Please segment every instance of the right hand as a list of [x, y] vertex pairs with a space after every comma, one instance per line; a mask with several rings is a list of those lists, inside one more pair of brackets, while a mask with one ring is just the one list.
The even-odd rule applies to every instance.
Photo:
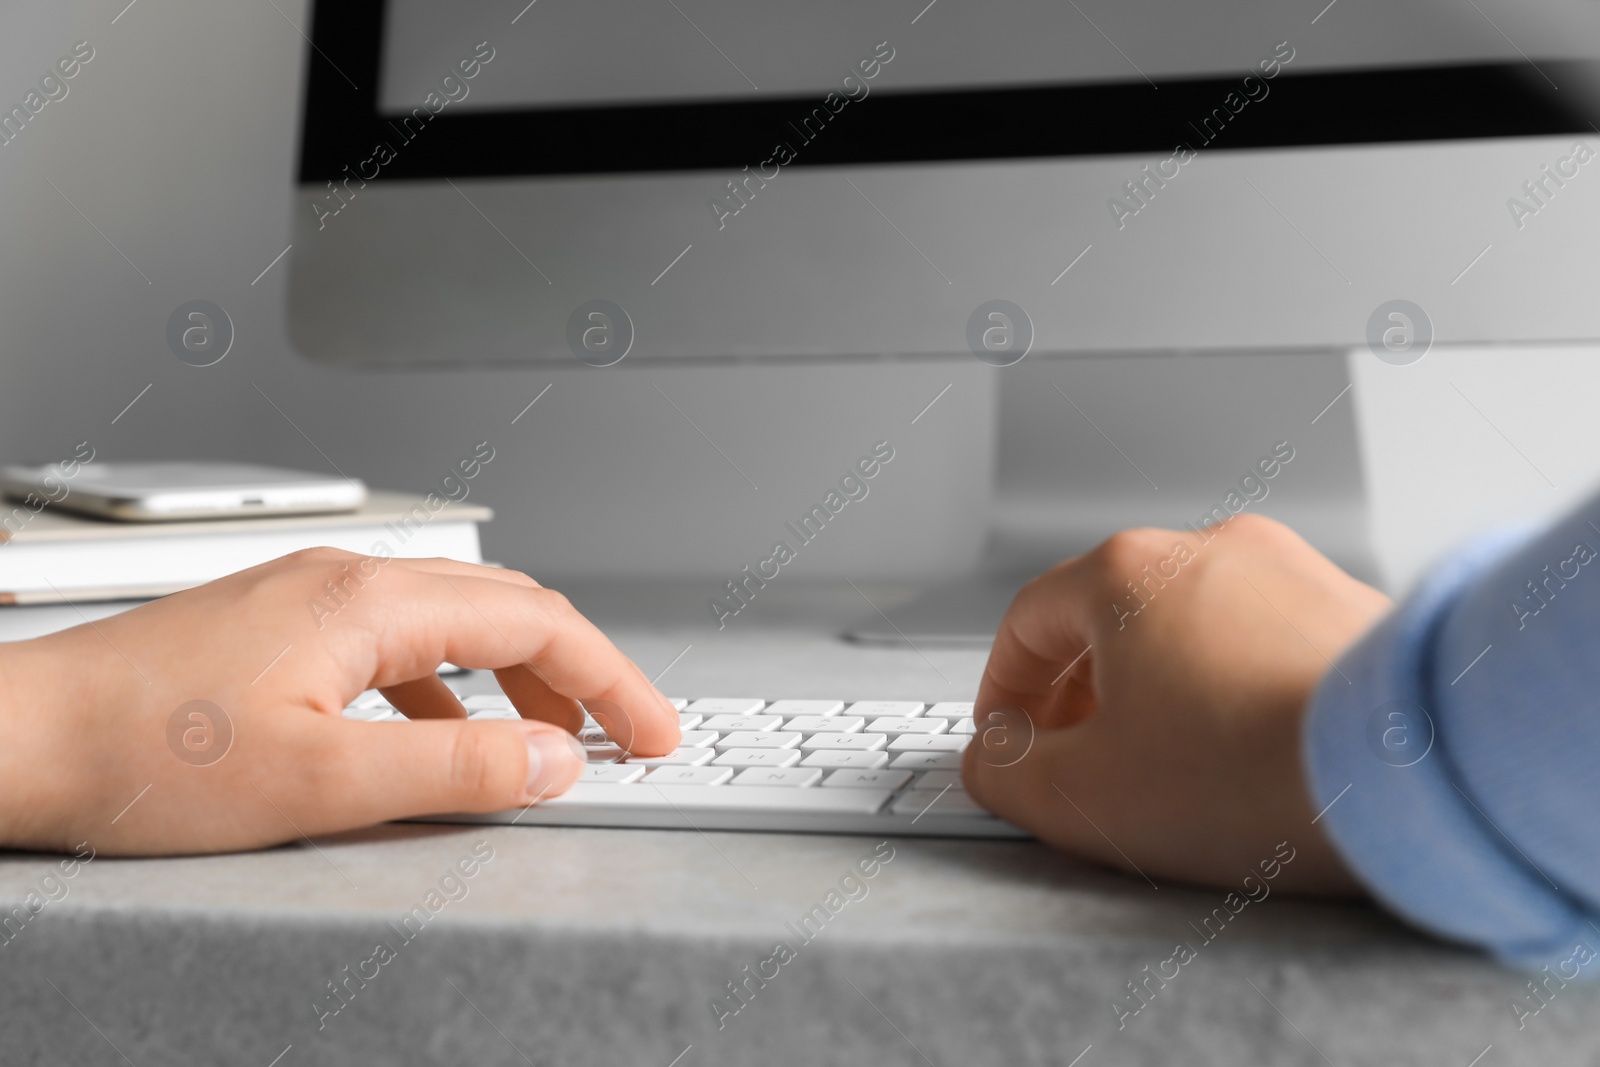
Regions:
[[1138, 874], [1233, 888], [1287, 841], [1297, 858], [1282, 868], [1279, 888], [1336, 895], [1356, 891], [1357, 885], [1319, 826], [1301, 760], [1301, 724], [1311, 691], [1342, 653], [1390, 606], [1387, 597], [1345, 574], [1290, 529], [1264, 517], [1240, 515], [1202, 541], [1193, 531], [1125, 530], [1086, 555], [1065, 562], [1022, 588], [1001, 625], [975, 702], [976, 734], [964, 757], [963, 776], [970, 794], [988, 809], [1068, 851]]

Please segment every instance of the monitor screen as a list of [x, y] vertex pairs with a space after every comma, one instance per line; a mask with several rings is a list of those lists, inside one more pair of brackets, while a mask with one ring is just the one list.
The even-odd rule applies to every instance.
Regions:
[[816, 0], [801, 4], [771, 0], [323, 0], [311, 17], [290, 308], [294, 338], [313, 359], [374, 365], [588, 361], [583, 323], [600, 301], [632, 332], [625, 367], [652, 360], [990, 358], [989, 306], [1003, 300], [1020, 328], [1005, 359], [1146, 351], [1281, 351], [1361, 346], [1395, 300], [1423, 308], [1440, 344], [1600, 338], [1600, 310], [1588, 296], [1600, 271], [1600, 205], [1586, 177], [1600, 137], [1599, 6], [1564, 0], [985, 0]]

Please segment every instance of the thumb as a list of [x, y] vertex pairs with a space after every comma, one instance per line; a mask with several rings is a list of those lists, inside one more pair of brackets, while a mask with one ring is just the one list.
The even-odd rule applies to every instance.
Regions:
[[322, 773], [309, 776], [313, 795], [297, 798], [309, 822], [329, 831], [419, 815], [452, 812], [489, 812], [528, 805], [564, 792], [576, 781], [587, 763], [578, 739], [561, 728], [539, 721], [476, 721], [442, 720], [370, 723], [317, 716], [312, 758], [325, 765]]

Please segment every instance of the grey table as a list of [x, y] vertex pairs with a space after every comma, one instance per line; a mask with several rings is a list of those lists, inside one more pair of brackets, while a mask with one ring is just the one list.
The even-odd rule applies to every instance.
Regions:
[[[1366, 906], [1314, 904], [1274, 895], [1206, 928], [1224, 894], [1151, 884], [1076, 863], [1033, 843], [852, 837], [400, 824], [252, 854], [193, 859], [95, 860], [68, 883], [71, 891], [0, 942], [0, 1064], [300, 1064], [771, 1065], [1296, 1064], [1588, 1064], [1600, 1061], [1595, 992], [1568, 985], [1519, 1029], [1513, 1003], [1531, 1004], [1522, 976], [1414, 935]], [[661, 682], [670, 693], [970, 699], [984, 650], [863, 648], [830, 637], [863, 604], [832, 591], [793, 590], [717, 632], [680, 593], [575, 596], [651, 674], [692, 645]], [[50, 859], [12, 854], [0, 859], [0, 908], [10, 910], [39, 885]], [[825, 920], [795, 929], [873, 851], [893, 855]], [[1194, 951], [1173, 977], [1168, 960], [1181, 940]], [[899, 592], [867, 589], [891, 617]], [[446, 877], [465, 858], [473, 876]]]

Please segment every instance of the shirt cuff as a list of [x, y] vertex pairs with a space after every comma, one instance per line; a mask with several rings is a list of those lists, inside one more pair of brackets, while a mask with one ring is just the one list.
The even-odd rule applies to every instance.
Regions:
[[1434, 654], [1440, 629], [1462, 592], [1499, 560], [1527, 540], [1526, 532], [1486, 538], [1439, 567], [1405, 603], [1362, 638], [1321, 681], [1310, 699], [1304, 737], [1304, 754], [1318, 821], [1354, 873], [1381, 903], [1408, 921], [1438, 936], [1486, 949], [1504, 961], [1534, 969], [1566, 961], [1576, 944], [1594, 935], [1579, 904], [1548, 882], [1486, 818], [1451, 761], [1447, 702], [1470, 699], [1471, 690], [1452, 692], [1436, 681]]

